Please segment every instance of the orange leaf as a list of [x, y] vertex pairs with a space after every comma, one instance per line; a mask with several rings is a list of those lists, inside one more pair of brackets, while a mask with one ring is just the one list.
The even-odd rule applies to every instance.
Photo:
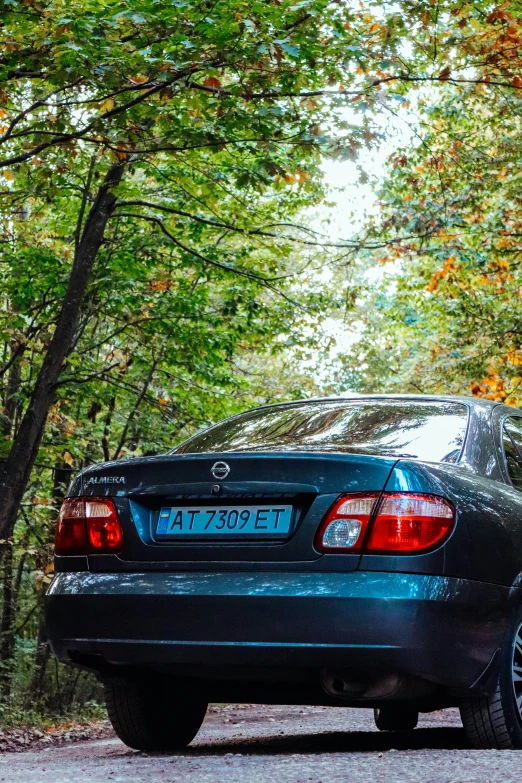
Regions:
[[205, 86], [217, 89], [221, 88], [221, 84], [220, 80], [214, 77], [206, 77], [203, 83]]
[[513, 87], [518, 88], [522, 88], [522, 80], [518, 75], [514, 76], [511, 83]]

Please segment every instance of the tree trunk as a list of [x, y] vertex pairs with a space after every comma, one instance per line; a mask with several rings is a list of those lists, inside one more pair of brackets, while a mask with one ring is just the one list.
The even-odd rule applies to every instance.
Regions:
[[0, 627], [0, 695], [4, 698], [8, 698], [10, 694], [10, 684], [12, 664], [12, 660], [14, 652], [14, 636], [13, 632], [14, 618], [13, 585], [13, 547], [9, 545], [4, 549], [3, 563], [2, 616]]
[[15, 429], [16, 411], [19, 404], [18, 400], [18, 396], [21, 379], [21, 357], [20, 346], [16, 341], [11, 347], [11, 359], [14, 359], [8, 373], [4, 409], [4, 414], [2, 420], [1, 433], [7, 440], [11, 437]]
[[39, 706], [44, 692], [44, 687], [45, 677], [50, 656], [50, 648], [48, 644], [43, 612], [40, 617], [34, 666], [34, 671], [32, 681], [29, 690], [29, 696], [32, 703]]
[[116, 402], [116, 397], [114, 394], [110, 399], [107, 413], [105, 419], [104, 426], [104, 430], [102, 440], [102, 445], [104, 457], [105, 462], [110, 460], [110, 452], [109, 441], [110, 429], [113, 415], [115, 410]]
[[48, 346], [31, 398], [0, 476], [0, 539], [5, 539], [11, 535], [42, 437], [48, 413], [54, 401], [56, 385], [66, 358], [71, 350], [90, 275], [98, 252], [103, 240], [108, 221], [114, 210], [116, 202], [112, 189], [119, 184], [123, 175], [124, 163], [117, 163], [109, 169], [89, 212], [76, 254], [54, 334]]
[[121, 451], [125, 444], [128, 431], [130, 426], [133, 421], [153, 379], [157, 367], [162, 358], [171, 337], [180, 318], [177, 318], [174, 325], [170, 328], [165, 337], [161, 346], [152, 362], [148, 373], [144, 381], [141, 391], [138, 396], [133, 407], [128, 415], [117, 447], [112, 457], [115, 461], [120, 455]]
[[[50, 649], [48, 643], [43, 610], [40, 613], [38, 633], [34, 665], [34, 671], [29, 693], [34, 702], [39, 703], [44, 693], [45, 676], [50, 655]], [[53, 473], [53, 505], [58, 507], [64, 499], [71, 476], [72, 468], [63, 462], [59, 462], [55, 467]], [[49, 535], [52, 535], [50, 528]]]

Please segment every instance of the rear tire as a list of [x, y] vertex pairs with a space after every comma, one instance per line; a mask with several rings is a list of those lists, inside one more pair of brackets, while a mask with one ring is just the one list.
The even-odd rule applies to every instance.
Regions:
[[396, 703], [383, 706], [383, 707], [374, 709], [374, 718], [376, 727], [381, 731], [393, 731], [397, 732], [406, 731], [412, 731], [417, 726], [419, 714], [415, 708], [407, 704]]
[[200, 698], [194, 698], [188, 689], [170, 687], [160, 680], [128, 680], [119, 678], [109, 680], [104, 683], [105, 700], [110, 721], [118, 737], [128, 746], [136, 750], [149, 751], [175, 751], [185, 748], [194, 738], [202, 725], [208, 705]]
[[470, 700], [461, 705], [460, 712], [466, 734], [473, 747], [483, 749], [522, 749], [522, 612], [518, 612], [516, 621], [507, 634], [506, 641], [501, 651], [498, 679], [492, 695]]

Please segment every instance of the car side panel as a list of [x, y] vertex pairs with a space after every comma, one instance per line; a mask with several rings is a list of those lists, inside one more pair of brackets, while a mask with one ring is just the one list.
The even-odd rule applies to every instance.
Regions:
[[416, 556], [398, 556], [362, 555], [360, 570], [391, 571], [406, 571], [412, 573], [438, 573], [450, 576], [471, 579], [508, 586], [518, 585], [522, 568], [522, 493], [498, 481], [479, 476], [468, 467], [407, 461], [400, 461], [395, 467], [386, 485], [386, 491], [408, 491], [430, 493], [443, 496], [453, 502], [457, 510], [457, 523], [453, 534], [446, 544], [431, 554]]

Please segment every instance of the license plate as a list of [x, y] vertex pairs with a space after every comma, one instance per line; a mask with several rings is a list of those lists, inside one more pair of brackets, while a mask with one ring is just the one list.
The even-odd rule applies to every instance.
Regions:
[[161, 509], [156, 530], [156, 536], [169, 537], [182, 536], [186, 537], [211, 536], [279, 537], [289, 535], [293, 507], [286, 505], [263, 505], [265, 506], [171, 507]]

